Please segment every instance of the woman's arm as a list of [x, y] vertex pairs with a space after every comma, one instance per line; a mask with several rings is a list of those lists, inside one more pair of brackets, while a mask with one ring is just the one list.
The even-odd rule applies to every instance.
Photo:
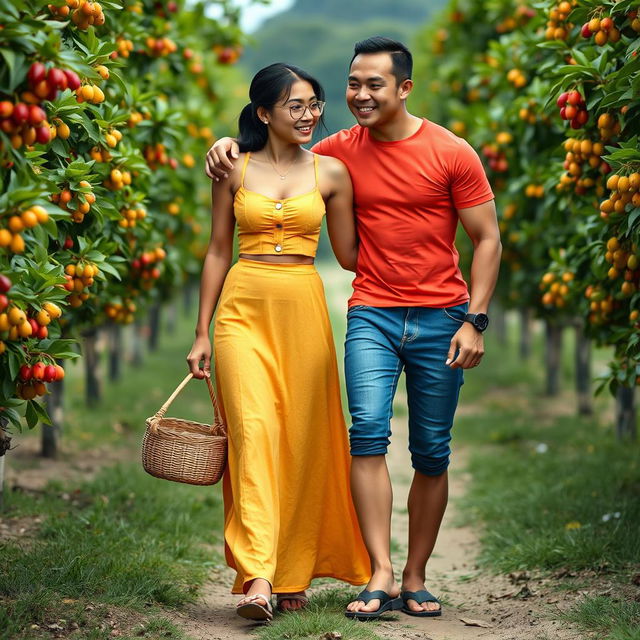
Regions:
[[[217, 302], [232, 259], [235, 219], [233, 213], [233, 193], [231, 181], [217, 182], [213, 181], [212, 186], [212, 214], [211, 233], [201, 275], [198, 318], [196, 329], [196, 338], [187, 359], [191, 371], [195, 377], [200, 378], [210, 375], [211, 348], [210, 335], [210, 325]], [[204, 367], [200, 368], [200, 361], [204, 361]]]
[[325, 198], [327, 214], [327, 227], [333, 251], [340, 265], [345, 269], [355, 272], [358, 249], [358, 240], [353, 205], [353, 192], [351, 180], [346, 166], [339, 159], [328, 157], [320, 157], [320, 164], [321, 175], [326, 178], [326, 183], [330, 184], [329, 194]]

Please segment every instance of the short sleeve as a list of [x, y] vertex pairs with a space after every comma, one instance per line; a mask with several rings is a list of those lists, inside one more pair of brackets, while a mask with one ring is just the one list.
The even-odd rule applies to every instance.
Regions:
[[479, 205], [494, 198], [493, 193], [480, 158], [474, 149], [466, 141], [461, 140], [453, 160], [450, 179], [452, 199], [457, 210]]

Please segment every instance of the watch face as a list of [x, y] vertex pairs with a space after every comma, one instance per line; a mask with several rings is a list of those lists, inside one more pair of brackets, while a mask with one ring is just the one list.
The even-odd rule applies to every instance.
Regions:
[[475, 319], [473, 323], [476, 328], [481, 332], [485, 330], [488, 326], [489, 320], [487, 315], [483, 313], [479, 313], [475, 315]]

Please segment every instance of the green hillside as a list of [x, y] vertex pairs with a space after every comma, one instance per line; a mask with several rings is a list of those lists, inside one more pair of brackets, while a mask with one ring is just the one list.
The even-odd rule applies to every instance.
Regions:
[[289, 62], [303, 68], [317, 77], [323, 85], [327, 94], [326, 122], [330, 132], [352, 125], [355, 121], [343, 102], [347, 70], [355, 42], [371, 35], [382, 35], [401, 40], [410, 46], [416, 32], [428, 20], [429, 16], [444, 6], [444, 0], [401, 0], [391, 3], [387, 0], [369, 0], [364, 14], [362, 3], [351, 0], [299, 0], [292, 8], [266, 21], [260, 29], [253, 34], [253, 44], [247, 46], [242, 62], [250, 76], [262, 67], [276, 61]]

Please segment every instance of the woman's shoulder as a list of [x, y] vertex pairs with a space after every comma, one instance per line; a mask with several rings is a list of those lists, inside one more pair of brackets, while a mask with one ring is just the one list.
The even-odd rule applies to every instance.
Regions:
[[330, 156], [325, 156], [317, 154], [314, 154], [318, 163], [319, 171], [326, 176], [336, 179], [342, 178], [349, 175], [346, 165], [340, 159]]

